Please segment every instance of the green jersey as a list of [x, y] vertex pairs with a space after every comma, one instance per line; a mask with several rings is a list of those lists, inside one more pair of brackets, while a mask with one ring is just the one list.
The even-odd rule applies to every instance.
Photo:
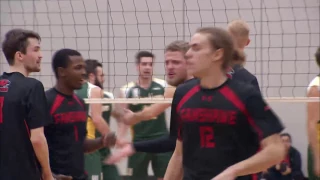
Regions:
[[[138, 123], [131, 127], [132, 133], [133, 141], [156, 138], [164, 135], [168, 134], [168, 130], [166, 124], [165, 111], [159, 115], [159, 116], [155, 117], [150, 120]], [[141, 87], [135, 82], [131, 82], [121, 88], [121, 92], [123, 97], [130, 98], [135, 98], [158, 97], [163, 97], [166, 85], [167, 87], [166, 81], [159, 79], [154, 78], [149, 88], [145, 89]], [[141, 111], [145, 106], [149, 106], [151, 104], [129, 104], [129, 109], [134, 112]]]
[[[112, 109], [112, 104], [111, 104], [106, 103], [102, 105], [102, 115], [105, 121], [109, 124], [110, 124], [110, 120]], [[110, 150], [107, 148], [103, 148], [99, 150], [99, 151], [101, 155], [102, 160], [103, 160], [110, 154]], [[114, 97], [112, 93], [105, 91], [104, 92], [104, 98], [113, 99], [114, 99]], [[101, 135], [97, 130], [95, 133], [95, 137], [100, 137]]]
[[[88, 82], [86, 82], [82, 85], [81, 89], [76, 90], [75, 93], [80, 97], [83, 99], [85, 99], [90, 98], [91, 90], [96, 87], [98, 87]], [[88, 109], [88, 114], [90, 117], [90, 108], [89, 104], [85, 103], [86, 109]]]

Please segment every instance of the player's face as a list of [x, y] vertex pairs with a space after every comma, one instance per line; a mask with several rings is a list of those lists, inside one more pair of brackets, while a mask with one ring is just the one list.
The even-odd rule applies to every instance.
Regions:
[[96, 69], [95, 82], [94, 84], [99, 87], [103, 89], [104, 79], [104, 75], [102, 67], [97, 67]]
[[84, 59], [80, 56], [69, 56], [70, 60], [68, 65], [67, 68], [64, 69], [64, 73], [63, 73], [67, 86], [68, 86], [73, 89], [80, 89], [84, 81], [84, 78], [86, 73], [85, 68], [85, 64]]
[[153, 58], [149, 57], [143, 57], [140, 59], [140, 63], [137, 65], [137, 69], [139, 73], [140, 77], [145, 78], [151, 78], [153, 73]]
[[187, 73], [186, 60], [184, 56], [183, 52], [177, 51], [167, 51], [165, 54], [165, 66], [167, 78], [166, 79], [167, 83], [173, 86], [176, 86], [180, 84], [185, 81], [187, 77]]
[[19, 53], [19, 58], [23, 64], [28, 73], [34, 72], [38, 72], [42, 69], [40, 68], [42, 56], [40, 48], [40, 43], [38, 39], [34, 38], [30, 38], [26, 41], [28, 41], [28, 45], [26, 49], [26, 53], [25, 54], [21, 53]]
[[286, 148], [289, 149], [291, 146], [291, 141], [289, 137], [287, 136], [282, 136], [281, 138], [283, 142], [284, 143]]
[[207, 74], [208, 72], [214, 70], [211, 68], [221, 68], [222, 62], [222, 57], [223, 53], [221, 53], [221, 49], [215, 51], [209, 41], [208, 35], [204, 34], [196, 33], [191, 39], [190, 43], [190, 47], [191, 47], [186, 54], [187, 60], [187, 67], [190, 73], [196, 77], [200, 78]]

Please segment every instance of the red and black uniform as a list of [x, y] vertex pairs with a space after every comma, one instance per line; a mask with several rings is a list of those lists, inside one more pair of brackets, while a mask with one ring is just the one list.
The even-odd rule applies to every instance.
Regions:
[[[201, 88], [199, 79], [194, 79], [183, 84], [176, 89], [172, 104], [171, 117], [171, 121], [179, 122], [178, 139], [183, 142], [183, 158], [184, 180], [207, 180], [212, 178], [231, 166], [254, 155], [259, 149], [260, 145], [260, 141], [269, 136], [282, 131], [283, 127], [278, 118], [264, 101], [259, 91], [251, 85], [234, 80], [229, 79], [219, 87], [211, 89]], [[236, 178], [239, 180], [253, 180], [257, 178], [256, 174]]]
[[84, 166], [84, 150], [83, 146], [86, 135], [86, 127], [87, 111], [84, 104], [83, 100], [75, 95], [66, 95], [61, 93], [54, 88], [52, 88], [46, 92], [50, 112], [53, 123], [45, 127], [45, 133], [49, 147], [50, 165], [53, 173], [57, 174], [61, 174], [65, 175], [72, 176], [74, 180], [84, 180], [87, 178], [85, 173]]
[[0, 76], [0, 179], [9, 180], [16, 180], [20, 179], [37, 180], [41, 179], [41, 170], [30, 139], [30, 130], [42, 127], [50, 123], [49, 113], [47, 109], [47, 104], [43, 84], [39, 81], [35, 79], [26, 77], [22, 74], [17, 72], [12, 73], [5, 73]]

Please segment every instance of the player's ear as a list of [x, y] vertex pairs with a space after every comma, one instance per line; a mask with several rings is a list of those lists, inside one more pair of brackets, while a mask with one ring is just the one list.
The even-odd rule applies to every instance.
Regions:
[[58, 72], [58, 76], [63, 77], [67, 76], [66, 75], [65, 69], [61, 67], [58, 67], [57, 72]]
[[23, 53], [19, 51], [18, 50], [15, 54], [14, 59], [17, 60], [21, 61], [23, 58]]
[[250, 44], [251, 40], [248, 38], [246, 45], [247, 46]]
[[221, 60], [223, 57], [224, 53], [224, 49], [221, 48], [216, 50], [215, 51], [213, 54], [213, 60], [216, 61]]
[[95, 75], [93, 73], [89, 73], [88, 76], [88, 78], [90, 81], [94, 81]]

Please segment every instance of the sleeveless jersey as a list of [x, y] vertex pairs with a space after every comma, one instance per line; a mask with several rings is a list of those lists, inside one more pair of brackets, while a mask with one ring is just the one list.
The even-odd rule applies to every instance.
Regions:
[[[83, 99], [90, 98], [90, 95], [93, 88], [98, 87], [88, 82], [87, 82], [82, 85], [81, 89], [75, 91], [77, 95]], [[88, 110], [87, 115], [88, 116], [87, 121], [87, 138], [92, 139], [96, 138], [95, 137], [95, 127], [92, 120], [90, 114], [91, 116], [91, 109], [89, 105], [89, 104], [86, 103], [85, 105]]]
[[[132, 133], [133, 141], [151, 139], [162, 136], [168, 134], [168, 131], [166, 125], [165, 111], [158, 116], [151, 119], [153, 120], [139, 122], [131, 127]], [[131, 82], [121, 88], [121, 92], [123, 97], [130, 98], [135, 98], [158, 97], [163, 97], [165, 89], [167, 85], [166, 81], [160, 79], [154, 78], [149, 88], [147, 89], [142, 88], [137, 84], [135, 82]], [[151, 104], [129, 104], [129, 109], [134, 112], [141, 111], [145, 106], [149, 106]]]
[[[311, 87], [315, 86], [319, 87], [318, 88], [320, 92], [320, 75], [319, 75], [315, 77], [310, 83], [308, 87], [308, 91], [309, 91]], [[319, 119], [317, 126], [318, 135], [319, 145], [320, 143], [320, 121]]]
[[[110, 125], [110, 120], [112, 109], [112, 104], [109, 104], [107, 103], [102, 105], [102, 115], [105, 121]], [[103, 148], [99, 150], [99, 151], [101, 155], [101, 160], [102, 160], [110, 154], [110, 149], [108, 148]], [[105, 91], [104, 92], [104, 98], [114, 99], [114, 97], [112, 93]], [[94, 127], [95, 132], [95, 136], [96, 138], [101, 136], [101, 135]]]

